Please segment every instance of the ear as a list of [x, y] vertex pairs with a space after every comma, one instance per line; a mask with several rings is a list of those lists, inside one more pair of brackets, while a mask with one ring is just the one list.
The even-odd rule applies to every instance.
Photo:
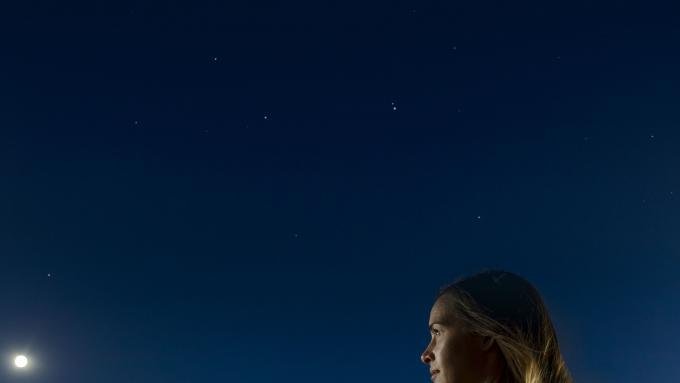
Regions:
[[482, 351], [487, 351], [492, 347], [495, 340], [491, 337], [485, 336], [480, 338], [480, 346]]

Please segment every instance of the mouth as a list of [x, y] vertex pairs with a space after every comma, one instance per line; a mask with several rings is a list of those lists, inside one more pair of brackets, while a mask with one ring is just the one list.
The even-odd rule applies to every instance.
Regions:
[[435, 381], [434, 380], [439, 372], [441, 371], [437, 370], [434, 370], [432, 371], [431, 372], [431, 380]]

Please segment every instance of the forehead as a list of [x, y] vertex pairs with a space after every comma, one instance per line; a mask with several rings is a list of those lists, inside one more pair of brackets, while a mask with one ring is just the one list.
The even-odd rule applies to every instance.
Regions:
[[429, 324], [437, 323], [445, 325], [453, 325], [453, 298], [447, 295], [443, 295], [436, 300], [431, 309], [430, 313]]

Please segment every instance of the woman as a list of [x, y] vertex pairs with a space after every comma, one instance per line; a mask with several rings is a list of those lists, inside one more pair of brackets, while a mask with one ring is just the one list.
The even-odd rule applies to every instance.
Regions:
[[432, 338], [421, 357], [422, 362], [428, 365], [433, 383], [572, 383], [572, 379], [559, 349], [556, 333], [548, 312], [537, 290], [527, 281], [518, 275], [498, 270], [486, 270], [472, 276], [460, 279], [441, 289], [430, 312], [429, 326]]

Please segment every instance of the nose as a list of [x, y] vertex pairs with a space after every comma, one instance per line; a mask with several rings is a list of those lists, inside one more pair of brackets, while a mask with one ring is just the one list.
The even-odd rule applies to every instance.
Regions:
[[429, 365], [434, 358], [434, 356], [431, 350], [431, 345], [428, 345], [428, 346], [425, 350], [421, 355], [420, 358], [423, 364]]

